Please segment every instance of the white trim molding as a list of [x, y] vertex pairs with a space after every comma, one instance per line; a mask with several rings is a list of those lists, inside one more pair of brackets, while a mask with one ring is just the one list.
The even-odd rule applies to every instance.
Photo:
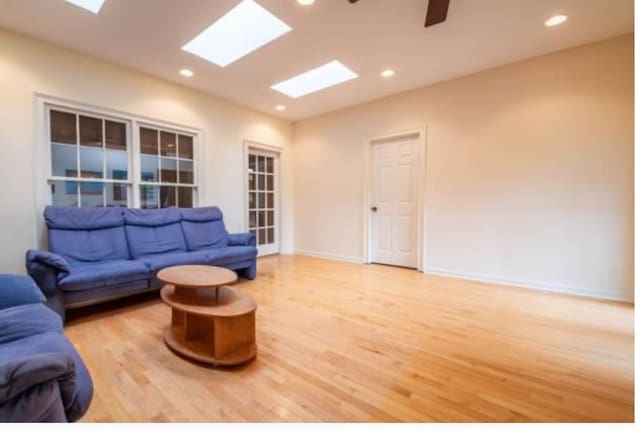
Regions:
[[516, 279], [511, 279], [482, 274], [476, 273], [470, 273], [462, 271], [452, 270], [426, 266], [423, 274], [454, 278], [488, 284], [523, 288], [540, 291], [559, 293], [569, 295], [574, 295], [600, 299], [633, 303], [633, 295], [609, 293], [601, 291], [596, 291], [589, 289], [564, 284]]
[[[425, 266], [424, 275], [430, 275], [448, 278], [455, 278], [484, 284], [523, 288], [537, 291], [558, 293], [570, 296], [581, 296], [590, 298], [621, 302], [633, 304], [634, 300], [633, 294], [614, 294], [582, 288], [564, 284], [553, 283], [516, 279], [510, 279], [482, 274]], [[342, 255], [326, 252], [320, 252], [300, 249], [296, 249], [293, 254], [298, 255], [338, 261], [351, 263], [362, 264], [368, 263], [365, 258]]]
[[359, 257], [355, 257], [331, 253], [321, 252], [299, 249], [295, 249], [294, 252], [295, 255], [307, 256], [316, 258], [334, 260], [344, 262], [354, 263], [361, 264], [366, 263], [364, 258]]

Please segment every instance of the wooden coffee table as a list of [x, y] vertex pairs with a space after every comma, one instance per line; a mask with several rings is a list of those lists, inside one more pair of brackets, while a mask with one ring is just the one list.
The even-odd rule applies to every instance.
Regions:
[[167, 268], [158, 272], [157, 277], [166, 284], [161, 291], [161, 297], [172, 309], [172, 325], [164, 330], [164, 340], [167, 346], [180, 355], [202, 362], [218, 365], [236, 365], [247, 361], [255, 357], [257, 352], [255, 337], [255, 313], [257, 306], [253, 299], [229, 287], [238, 280], [236, 273], [226, 268], [194, 265], [184, 265]]

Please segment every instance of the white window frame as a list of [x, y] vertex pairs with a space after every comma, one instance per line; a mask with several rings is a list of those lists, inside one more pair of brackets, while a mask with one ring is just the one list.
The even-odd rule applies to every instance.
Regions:
[[[197, 136], [192, 132], [172, 126], [171, 127], [146, 120], [135, 121], [134, 141], [138, 143], [135, 147], [134, 156], [137, 170], [136, 177], [138, 183], [133, 185], [135, 189], [134, 195], [136, 207], [140, 207], [140, 186], [163, 186], [186, 187], [193, 189], [193, 207], [197, 207], [198, 195], [198, 168], [196, 140]], [[150, 182], [141, 180], [141, 167], [140, 162], [141, 158], [140, 143], [140, 128], [154, 129], [160, 132], [164, 131], [178, 135], [190, 135], [193, 139], [193, 159], [189, 159], [176, 157], [168, 157], [160, 155], [160, 148], [157, 155], [159, 160], [166, 159], [176, 160], [177, 164], [177, 171], [179, 171], [179, 161], [193, 161], [193, 172], [194, 184], [186, 184], [163, 182]], [[160, 139], [160, 134], [157, 138]]]
[[[47, 152], [48, 170], [46, 185], [50, 186], [53, 181], [58, 181], [82, 183], [99, 183], [106, 184], [115, 183], [127, 185], [128, 190], [127, 195], [127, 207], [132, 207], [132, 201], [131, 194], [134, 184], [132, 160], [133, 147], [131, 135], [131, 122], [127, 119], [110, 115], [106, 115], [80, 109], [75, 109], [48, 103], [45, 103], [45, 131], [47, 146]], [[103, 143], [106, 138], [105, 129], [105, 121], [108, 120], [125, 124], [127, 139], [127, 149], [128, 161], [127, 180], [109, 179], [105, 177], [101, 178], [84, 178], [80, 176], [81, 172], [79, 138], [80, 140], [79, 120], [79, 116], [100, 119], [102, 122], [102, 135]], [[53, 110], [76, 115], [76, 151], [78, 175], [76, 178], [64, 176], [54, 176], [51, 163], [53, 142], [51, 138], [50, 113]], [[79, 208], [81, 203], [80, 186], [78, 186], [77, 204]], [[47, 191], [48, 198], [46, 203], [51, 205], [52, 201], [51, 192]], [[106, 156], [103, 159], [103, 174], [105, 171]], [[106, 204], [106, 192], [103, 192], [103, 204]]]
[[193, 136], [193, 207], [198, 207], [203, 190], [202, 170], [200, 164], [204, 158], [203, 153], [204, 132], [200, 128], [152, 118], [144, 116], [43, 94], [34, 94], [34, 128], [33, 132], [34, 140], [34, 188], [36, 211], [35, 223], [37, 244], [43, 246], [45, 239], [44, 221], [41, 215], [46, 205], [51, 205], [52, 201], [49, 185], [52, 180], [69, 180], [81, 182], [98, 182], [109, 183], [113, 179], [72, 178], [57, 178], [52, 175], [51, 164], [51, 146], [49, 120], [49, 109], [64, 111], [71, 113], [113, 120], [126, 123], [128, 135], [129, 173], [127, 182], [130, 186], [127, 195], [128, 207], [140, 208], [140, 185], [153, 184], [149, 182], [142, 182], [140, 175], [140, 127], [150, 127], [166, 131]]

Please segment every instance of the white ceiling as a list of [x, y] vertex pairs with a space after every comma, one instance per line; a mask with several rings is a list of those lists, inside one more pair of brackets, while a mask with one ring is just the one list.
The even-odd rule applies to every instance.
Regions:
[[[427, 0], [363, 0], [351, 5], [347, 0], [318, 0], [311, 6], [300, 6], [296, 0], [256, 0], [294, 29], [290, 32], [225, 68], [221, 68], [181, 50], [183, 45], [236, 5], [241, 0], [107, 0], [99, 14], [95, 15], [62, 0], [0, 0], [0, 27], [4, 27], [121, 64], [143, 72], [207, 92], [249, 107], [291, 120], [297, 120], [504, 64], [633, 31], [633, 0], [451, 0], [448, 18], [443, 24], [424, 29]], [[333, 60], [339, 60], [357, 73], [359, 78], [326, 90], [294, 100], [271, 89], [271, 85]], [[558, 12], [570, 16], [565, 24], [552, 28], [544, 27], [544, 20]], [[396, 76], [390, 79], [382, 79], [379, 74], [387, 66], [396, 70]], [[194, 70], [195, 76], [189, 79], [179, 76], [178, 70], [185, 67]], [[286, 112], [277, 112], [273, 107], [279, 103], [287, 106]]]

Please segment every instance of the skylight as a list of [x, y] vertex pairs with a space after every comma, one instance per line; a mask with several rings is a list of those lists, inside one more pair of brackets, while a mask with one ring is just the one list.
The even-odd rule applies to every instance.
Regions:
[[274, 85], [271, 88], [293, 98], [297, 98], [344, 82], [358, 77], [358, 75], [338, 61], [333, 61], [329, 63], [303, 73], [292, 78]]
[[95, 14], [99, 12], [105, 0], [65, 0], [68, 2], [75, 5], [90, 11]]
[[253, 0], [243, 0], [243, 1], [185, 45], [182, 49], [224, 68], [228, 65], [290, 31], [290, 27]]

